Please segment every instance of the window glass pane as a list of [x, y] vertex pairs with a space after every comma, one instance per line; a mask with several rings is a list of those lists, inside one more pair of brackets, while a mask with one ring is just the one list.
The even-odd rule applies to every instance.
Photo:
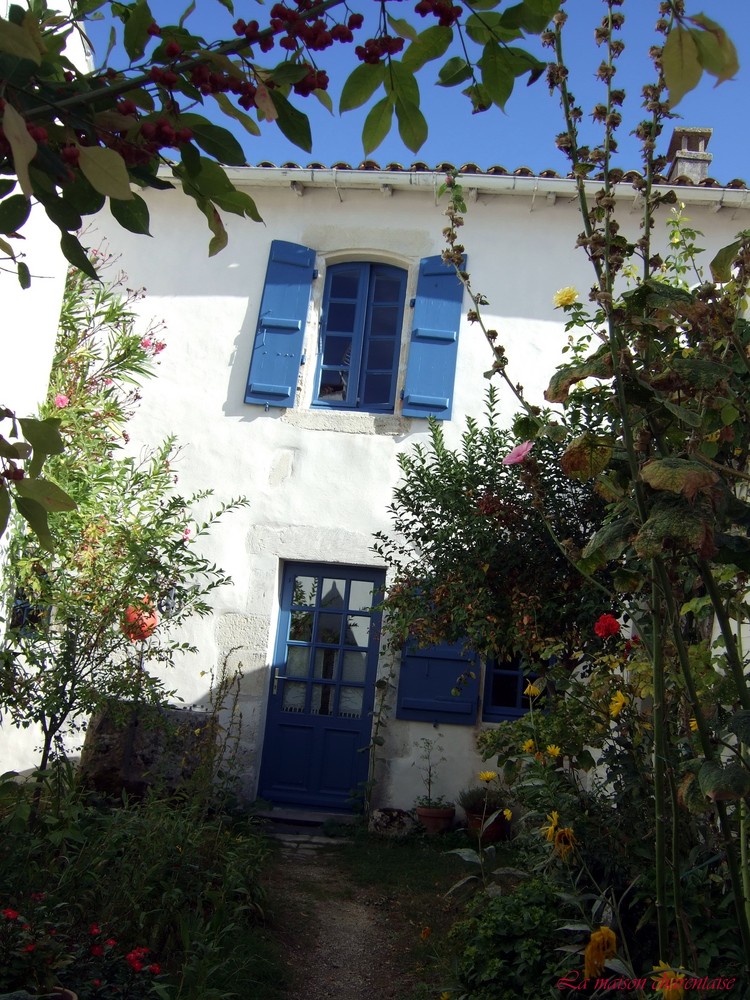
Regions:
[[370, 617], [362, 616], [349, 615], [347, 619], [347, 626], [344, 640], [345, 644], [350, 646], [354, 645], [362, 647], [366, 647], [369, 641]]
[[392, 373], [385, 374], [366, 374], [362, 400], [363, 405], [386, 404], [391, 402], [391, 395]]
[[368, 581], [352, 580], [350, 588], [349, 609], [353, 611], [364, 610], [369, 610], [372, 606], [374, 585]]
[[343, 619], [341, 615], [331, 614], [320, 614], [318, 620], [316, 642], [324, 644], [338, 644], [340, 640], [341, 624]]
[[381, 275], [377, 275], [375, 279], [374, 297], [373, 301], [380, 303], [398, 303], [401, 297], [402, 281], [396, 277], [388, 277]]
[[289, 638], [295, 641], [307, 642], [311, 640], [313, 627], [314, 613], [306, 611], [293, 611], [291, 614], [291, 620]]
[[325, 343], [323, 355], [323, 364], [328, 365], [339, 365], [346, 370], [349, 365], [352, 341], [350, 337], [340, 337], [328, 335], [325, 339]]
[[364, 652], [359, 652], [348, 650], [343, 652], [343, 656], [341, 680], [355, 683], [364, 683], [366, 675], [367, 654]]
[[511, 675], [494, 672], [492, 679], [492, 694], [491, 698], [493, 707], [520, 707], [519, 694], [519, 679], [518, 674]]
[[307, 687], [306, 683], [283, 682], [282, 707], [282, 711], [300, 713], [304, 712], [305, 698]]
[[323, 578], [321, 594], [321, 608], [330, 609], [343, 609], [344, 603], [345, 588], [346, 584], [344, 579]]
[[335, 692], [335, 686], [332, 685], [312, 684], [311, 714], [316, 715], [331, 715], [333, 712], [333, 700]]
[[362, 713], [364, 688], [341, 687], [339, 697], [339, 707], [338, 714], [340, 717], [353, 718], [360, 718]]
[[338, 651], [333, 649], [317, 649], [315, 652], [314, 669], [314, 677], [324, 679], [333, 679], [335, 675]]
[[333, 299], [357, 299], [360, 270], [352, 271], [331, 271], [330, 296]]
[[344, 374], [340, 371], [325, 371], [321, 373], [321, 380], [319, 392], [319, 397], [324, 398], [328, 401], [339, 400], [344, 400], [346, 396], [347, 383], [345, 379]]
[[394, 358], [395, 342], [390, 339], [379, 339], [370, 342], [368, 351], [367, 362], [367, 370], [382, 369], [386, 369], [390, 372], [393, 366]]
[[335, 303], [330, 303], [327, 311], [326, 330], [328, 333], [333, 332], [346, 332], [350, 333], [354, 330], [354, 326], [356, 311], [356, 303]]
[[309, 667], [310, 653], [309, 648], [296, 646], [287, 646], [287, 676], [305, 677], [309, 675]]
[[372, 310], [371, 323], [371, 333], [374, 335], [387, 335], [394, 336], [398, 330], [396, 329], [399, 316], [399, 310], [397, 306], [374, 306]]
[[314, 607], [315, 603], [318, 584], [318, 577], [296, 576], [294, 580], [292, 599], [292, 605]]

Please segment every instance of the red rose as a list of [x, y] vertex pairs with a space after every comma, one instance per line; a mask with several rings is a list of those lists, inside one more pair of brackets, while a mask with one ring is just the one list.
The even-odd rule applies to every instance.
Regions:
[[620, 630], [620, 624], [614, 616], [608, 613], [601, 615], [594, 625], [594, 631], [597, 636], [604, 639], [618, 634]]
[[90, 951], [91, 955], [97, 957], [101, 957], [104, 953], [104, 949], [102, 945], [96, 945], [91, 946]]
[[19, 912], [9, 908], [7, 908], [0, 911], [4, 917], [8, 920], [16, 920], [19, 916]]

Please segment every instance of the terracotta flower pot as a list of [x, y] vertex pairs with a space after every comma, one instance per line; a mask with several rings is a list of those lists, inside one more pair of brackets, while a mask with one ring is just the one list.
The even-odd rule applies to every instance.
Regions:
[[[510, 823], [501, 812], [485, 829], [481, 836], [484, 843], [501, 841], [510, 839]], [[483, 821], [483, 817], [482, 813], [466, 812], [466, 818], [468, 831], [478, 836], [482, 829]]]
[[416, 811], [417, 817], [428, 835], [434, 835], [450, 829], [452, 825], [455, 814], [455, 806], [441, 807], [416, 806]]

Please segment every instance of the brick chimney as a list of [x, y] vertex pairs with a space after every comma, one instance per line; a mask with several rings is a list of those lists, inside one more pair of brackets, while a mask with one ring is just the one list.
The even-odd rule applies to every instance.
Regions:
[[679, 177], [684, 177], [696, 185], [708, 177], [708, 168], [713, 156], [705, 150], [714, 130], [708, 128], [686, 127], [676, 127], [671, 138], [667, 157], [670, 162], [668, 177], [668, 182], [676, 181]]

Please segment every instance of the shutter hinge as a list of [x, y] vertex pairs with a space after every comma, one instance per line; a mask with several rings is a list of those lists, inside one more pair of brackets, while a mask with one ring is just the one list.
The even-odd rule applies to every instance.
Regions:
[[300, 365], [304, 365], [306, 362], [306, 352], [301, 355], [300, 361]]
[[416, 298], [411, 298], [409, 303], [410, 307], [410, 308], [414, 308], [416, 303]]
[[313, 280], [317, 279], [319, 277], [319, 273], [318, 269], [313, 269], [313, 275], [312, 273]]
[[400, 393], [400, 398], [402, 401], [405, 397], [405, 389], [402, 389]]

